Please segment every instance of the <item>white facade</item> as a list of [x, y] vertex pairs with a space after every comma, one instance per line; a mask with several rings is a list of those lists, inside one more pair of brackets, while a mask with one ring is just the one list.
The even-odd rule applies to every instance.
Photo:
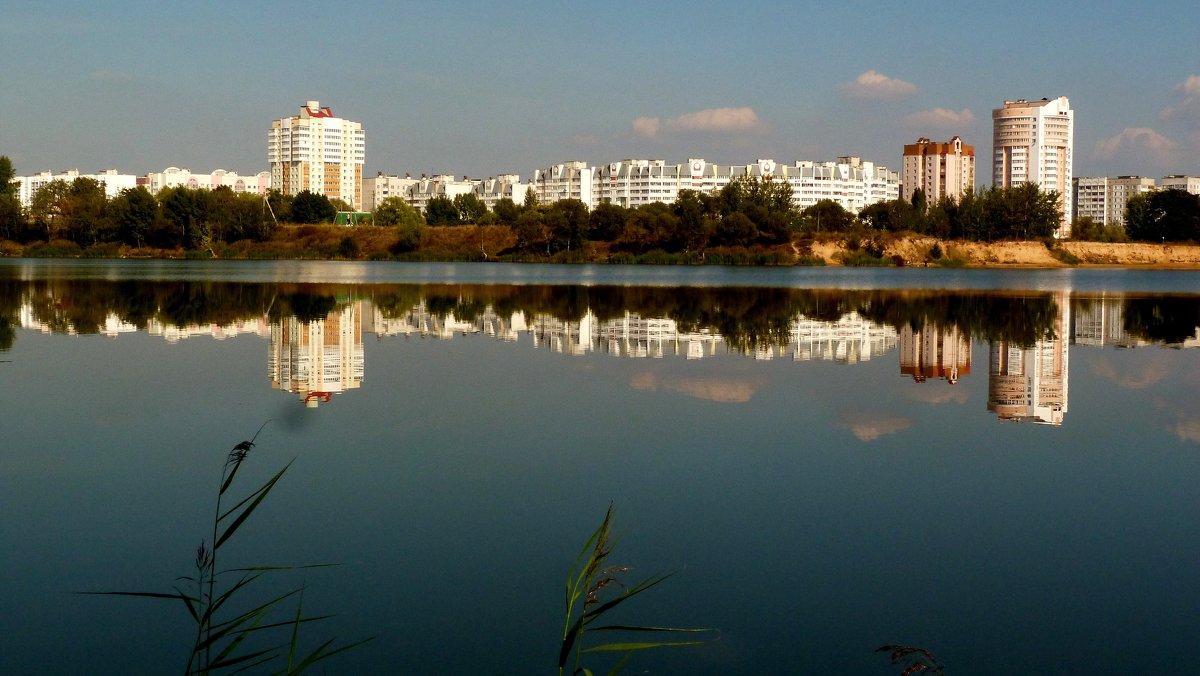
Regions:
[[791, 187], [795, 204], [800, 208], [811, 206], [824, 199], [832, 200], [854, 213], [875, 202], [898, 199], [900, 190], [899, 176], [895, 172], [856, 157], [838, 157], [836, 162], [798, 161], [791, 165], [778, 163], [771, 159], [760, 159], [751, 165], [719, 165], [695, 158], [681, 164], [669, 164], [660, 159], [626, 159], [598, 167], [588, 167], [584, 162], [570, 162], [534, 172], [533, 188], [540, 201], [551, 202], [568, 198], [582, 200], [590, 209], [605, 202], [633, 209], [654, 202], [673, 203], [683, 189], [709, 193], [718, 191], [737, 179], [748, 176], [785, 182]]
[[1171, 189], [1177, 189], [1200, 195], [1200, 176], [1169, 175], [1162, 178], [1159, 184], [1159, 188], [1164, 190]]
[[390, 197], [398, 197], [407, 201], [410, 188], [417, 183], [417, 180], [410, 177], [386, 176], [381, 173], [373, 178], [367, 178], [363, 180], [363, 199], [362, 210], [367, 211], [374, 211], [379, 204]]
[[498, 201], [505, 198], [512, 200], [517, 205], [522, 205], [527, 191], [534, 186], [529, 183], [522, 183], [518, 174], [504, 174], [479, 181], [476, 185], [476, 194], [488, 209], [493, 210]]
[[429, 201], [437, 197], [444, 197], [452, 200], [457, 196], [476, 192], [477, 182], [464, 176], [462, 180], [457, 180], [453, 175], [439, 175], [429, 177], [423, 176], [412, 184], [407, 190], [405, 199], [412, 206], [425, 213]]
[[266, 171], [250, 176], [241, 176], [237, 173], [219, 169], [207, 174], [194, 174], [186, 168], [169, 167], [162, 172], [147, 174], [145, 185], [150, 192], [156, 194], [166, 188], [180, 187], [211, 190], [220, 187], [229, 187], [233, 192], [266, 195], [271, 186], [271, 173]]
[[596, 204], [593, 186], [596, 171], [583, 161], [570, 161], [534, 171], [532, 185], [540, 203], [546, 204], [565, 199], [574, 199], [584, 202], [590, 209]]
[[[529, 183], [523, 183], [518, 175], [511, 174], [480, 180], [443, 175], [403, 180], [403, 196], [408, 203], [424, 211], [429, 200], [438, 196], [452, 197], [474, 191], [490, 210], [498, 200], [506, 197], [522, 205], [527, 190], [531, 189], [541, 204], [567, 199], [580, 200], [590, 209], [605, 202], [633, 209], [651, 203], [673, 203], [683, 189], [709, 193], [718, 191], [738, 179], [747, 176], [786, 182], [791, 189], [795, 205], [802, 209], [828, 198], [854, 214], [874, 203], [898, 199], [900, 195], [900, 175], [882, 166], [850, 155], [831, 162], [798, 161], [788, 166], [767, 158], [743, 165], [716, 165], [701, 159], [690, 159], [687, 163], [670, 164], [660, 159], [627, 159], [596, 167], [582, 161], [570, 161], [535, 170]], [[394, 177], [392, 185], [401, 186]]]
[[1098, 177], [1080, 177], [1073, 179], [1072, 199], [1074, 218], [1090, 217], [1097, 223], [1124, 227], [1126, 206], [1129, 199], [1135, 196], [1155, 189], [1155, 181], [1151, 178], [1136, 176], [1121, 176], [1116, 178]]
[[313, 99], [300, 108], [300, 115], [273, 120], [268, 135], [268, 159], [270, 166], [272, 187], [286, 194], [294, 195], [305, 190], [331, 198], [341, 199], [358, 210], [362, 210], [362, 172], [365, 161], [365, 136], [361, 123], [334, 117], [329, 107], [322, 107]]
[[1044, 191], [1058, 191], [1063, 218], [1056, 236], [1065, 237], [1070, 236], [1070, 224], [1073, 218], [1071, 194], [1072, 182], [1073, 128], [1073, 114], [1066, 96], [1054, 99], [1005, 101], [1003, 108], [993, 109], [993, 184], [998, 187], [1012, 187], [1025, 183], [1034, 183]]
[[136, 188], [139, 179], [133, 175], [121, 174], [115, 169], [107, 169], [97, 174], [82, 174], [76, 169], [55, 173], [47, 171], [30, 176], [18, 177], [15, 180], [18, 185], [18, 197], [23, 208], [29, 208], [33, 197], [42, 187], [56, 180], [60, 180], [69, 184], [80, 178], [93, 179], [102, 186], [108, 199], [116, 197], [122, 190]]

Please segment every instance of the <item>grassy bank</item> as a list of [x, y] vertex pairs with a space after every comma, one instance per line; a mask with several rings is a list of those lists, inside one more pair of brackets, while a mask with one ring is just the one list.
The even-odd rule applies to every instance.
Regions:
[[0, 240], [0, 257], [98, 258], [360, 260], [429, 261], [469, 262], [474, 261], [696, 265], [706, 264], [760, 266], [821, 265], [841, 266], [998, 267], [1044, 268], [1082, 266], [1114, 266], [1200, 269], [1200, 246], [1179, 244], [1017, 241], [990, 242], [942, 241], [932, 237], [884, 233], [867, 237], [838, 234], [806, 238], [777, 246], [711, 247], [703, 251], [667, 252], [658, 249], [641, 252], [614, 250], [608, 242], [588, 242], [581, 249], [553, 252], [518, 250], [515, 232], [506, 226], [452, 226], [427, 228], [418, 247], [405, 251], [396, 228], [368, 226], [301, 225], [279, 227], [268, 240], [218, 243], [201, 250], [167, 249], [103, 244], [85, 248], [67, 239], [25, 244]]

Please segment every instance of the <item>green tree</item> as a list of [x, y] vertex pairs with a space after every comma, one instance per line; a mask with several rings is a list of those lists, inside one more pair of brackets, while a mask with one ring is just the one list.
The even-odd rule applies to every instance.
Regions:
[[844, 208], [841, 204], [830, 199], [824, 199], [804, 209], [801, 213], [804, 229], [816, 232], [844, 232], [850, 229], [854, 219], [853, 215]]
[[431, 198], [426, 204], [425, 211], [425, 219], [428, 224], [432, 226], [456, 225], [461, 223], [458, 209], [456, 208], [452, 199], [442, 195]]
[[728, 246], [748, 246], [754, 242], [758, 235], [758, 231], [752, 220], [744, 212], [737, 211], [723, 217], [716, 225], [713, 241], [718, 244]]
[[580, 249], [589, 236], [590, 222], [588, 208], [582, 201], [573, 199], [564, 199], [554, 203], [547, 208], [545, 215], [545, 223], [553, 240], [553, 245], [559, 249], [574, 250]]
[[266, 200], [269, 214], [274, 216], [273, 222], [279, 222], [288, 223], [292, 222], [291, 211], [291, 206], [293, 201], [293, 197], [276, 189], [270, 189], [267, 194]]
[[709, 195], [692, 190], [681, 190], [671, 208], [678, 221], [678, 226], [673, 238], [673, 248], [683, 251], [701, 251], [706, 247], [716, 228], [716, 215], [714, 211], [714, 200]]
[[625, 229], [617, 243], [618, 248], [636, 253], [642, 253], [656, 249], [669, 250], [679, 226], [679, 220], [674, 214], [670, 205], [657, 202], [653, 202], [628, 211]]
[[537, 208], [539, 202], [538, 198], [531, 185], [526, 190], [522, 206], [527, 209]]
[[0, 155], [0, 194], [7, 194], [15, 196], [17, 188], [15, 170], [11, 160], [8, 156]]
[[1175, 188], [1136, 195], [1128, 200], [1126, 210], [1126, 231], [1131, 239], [1141, 241], [1183, 241], [1200, 239], [1200, 197]]
[[928, 209], [927, 198], [923, 189], [918, 188], [913, 193], [911, 200], [911, 206], [913, 210], [922, 215], [926, 213]]
[[47, 242], [59, 236], [64, 224], [64, 211], [67, 207], [70, 189], [70, 185], [62, 179], [55, 179], [43, 185], [31, 196], [30, 213], [33, 219], [45, 232]]
[[925, 210], [919, 211], [908, 201], [898, 199], [885, 202], [879, 202], [866, 206], [859, 214], [859, 221], [867, 227], [877, 230], [893, 232], [911, 231], [924, 233], [928, 228], [921, 222], [925, 220]]
[[81, 246], [90, 246], [103, 240], [113, 238], [113, 229], [108, 216], [108, 200], [103, 186], [94, 179], [80, 176], [72, 182], [67, 192], [67, 199], [61, 210], [64, 220], [64, 227], [74, 241]]
[[453, 203], [458, 215], [458, 222], [466, 224], [478, 224], [484, 215], [488, 213], [487, 208], [474, 192], [457, 195], [453, 198]]
[[210, 191], [183, 187], [177, 187], [164, 190], [161, 199], [161, 211], [166, 229], [174, 235], [168, 243], [190, 249], [209, 246], [211, 238], [209, 209], [210, 201]]
[[493, 212], [497, 218], [498, 223], [511, 226], [516, 221], [521, 209], [511, 198], [505, 197], [498, 200], [493, 208]]
[[306, 224], [325, 223], [332, 222], [336, 215], [336, 209], [326, 196], [305, 190], [299, 192], [292, 200], [290, 212], [291, 220], [296, 223]]
[[117, 229], [117, 235], [121, 241], [138, 247], [142, 246], [150, 229], [158, 216], [158, 203], [144, 185], [135, 188], [122, 190], [113, 200], [110, 206], [113, 219]]
[[413, 223], [423, 226], [425, 223], [425, 219], [419, 210], [405, 202], [402, 197], [388, 197], [381, 201], [376, 207], [373, 213], [373, 218], [375, 225], [387, 227]]
[[548, 239], [543, 216], [538, 209], [525, 209], [520, 215], [513, 226], [517, 239], [516, 248], [523, 251], [531, 251], [540, 250], [544, 247], [548, 247]]
[[1025, 240], [1052, 237], [1058, 229], [1062, 216], [1059, 206], [1059, 194], [1055, 191], [1043, 191], [1035, 183], [1023, 183], [1016, 186], [986, 191], [984, 202], [986, 210], [985, 219], [987, 227], [978, 239], [989, 241], [1000, 239], [1012, 239]]
[[21, 233], [22, 227], [22, 209], [17, 194], [18, 186], [14, 168], [9, 157], [0, 155], [0, 239], [16, 239]]
[[628, 210], [621, 206], [605, 202], [597, 205], [590, 215], [591, 222], [590, 226], [591, 238], [598, 241], [606, 241], [610, 242], [619, 239], [623, 234], [626, 224]]

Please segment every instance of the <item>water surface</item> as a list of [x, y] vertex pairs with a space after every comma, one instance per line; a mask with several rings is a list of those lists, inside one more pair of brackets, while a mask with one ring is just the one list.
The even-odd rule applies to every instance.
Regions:
[[545, 673], [554, 665], [561, 628], [561, 582], [587, 536], [612, 502], [622, 537], [614, 558], [642, 576], [674, 570], [676, 576], [633, 604], [627, 620], [719, 628], [704, 648], [635, 657], [634, 668], [659, 673], [895, 673], [873, 649], [888, 642], [928, 646], [953, 673], [1183, 673], [1194, 664], [1200, 522], [1196, 501], [1200, 443], [1197, 273], [1142, 271], [850, 270], [219, 262], [0, 261], [0, 469], [5, 506], [1, 673], [160, 673], [182, 668], [190, 638], [184, 609], [145, 601], [71, 595], [76, 590], [168, 588], [191, 568], [227, 450], [269, 420], [245, 472], [262, 481], [294, 457], [291, 469], [228, 555], [244, 564], [340, 561], [341, 567], [308, 574], [305, 608], [337, 614], [315, 636], [379, 638], [329, 664], [330, 673]]

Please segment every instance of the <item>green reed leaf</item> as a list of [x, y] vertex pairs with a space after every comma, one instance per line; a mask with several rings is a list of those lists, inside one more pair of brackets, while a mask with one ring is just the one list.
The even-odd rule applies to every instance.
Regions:
[[584, 648], [582, 652], [586, 653], [607, 652], [627, 652], [664, 647], [677, 647], [703, 645], [703, 641], [692, 641], [690, 642], [638, 642], [616, 643], [605, 644]]
[[287, 470], [291, 463], [289, 463], [260, 488], [219, 518], [218, 523], [228, 516], [252, 498], [254, 499], [236, 516], [232, 522], [220, 536], [214, 544], [214, 549], [218, 548], [233, 535], [236, 531], [262, 502], [283, 474]]

